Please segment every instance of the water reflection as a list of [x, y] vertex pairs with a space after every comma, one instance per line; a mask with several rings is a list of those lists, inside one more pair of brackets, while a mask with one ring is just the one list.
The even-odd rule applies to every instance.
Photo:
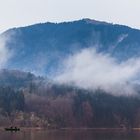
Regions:
[[133, 132], [129, 133], [121, 132], [122, 133], [114, 132], [96, 132], [92, 130], [73, 130], [69, 131], [63, 130], [64, 131], [60, 130], [54, 131], [55, 130], [49, 131], [33, 131], [25, 130], [27, 131], [15, 132], [10, 132], [0, 131], [0, 140], [139, 140], [140, 136], [140, 133]]

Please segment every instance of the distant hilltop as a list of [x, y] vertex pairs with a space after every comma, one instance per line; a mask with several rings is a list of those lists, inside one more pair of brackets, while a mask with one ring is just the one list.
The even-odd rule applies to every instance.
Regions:
[[112, 56], [116, 58], [120, 61], [129, 59], [130, 58], [140, 56], [140, 30], [130, 28], [130, 27], [99, 21], [88, 19], [81, 19], [83, 20], [72, 21], [74, 22], [53, 23], [49, 23], [51, 22], [37, 24], [25, 27], [17, 28], [10, 29], [0, 35], [0, 40], [5, 36], [11, 38], [5, 43], [6, 47], [12, 54], [8, 60], [6, 64], [6, 68], [23, 70], [32, 71], [36, 70], [38, 72], [43, 72], [49, 75], [51, 73], [52, 75], [60, 65], [63, 60], [69, 55], [75, 52], [77, 52], [84, 48], [93, 47], [99, 52], [108, 53]]

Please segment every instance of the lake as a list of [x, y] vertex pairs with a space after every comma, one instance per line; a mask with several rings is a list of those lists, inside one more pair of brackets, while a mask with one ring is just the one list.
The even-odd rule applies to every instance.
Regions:
[[133, 132], [129, 133], [125, 132], [96, 132], [93, 130], [22, 130], [19, 132], [10, 132], [0, 131], [0, 140], [139, 140], [140, 138], [140, 132]]

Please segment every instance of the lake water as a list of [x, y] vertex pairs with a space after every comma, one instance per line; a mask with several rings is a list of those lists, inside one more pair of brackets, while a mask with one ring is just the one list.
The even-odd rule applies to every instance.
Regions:
[[92, 130], [55, 130], [57, 131], [53, 130], [46, 131], [40, 130], [35, 130], [33, 131], [29, 130], [23, 131], [23, 130], [19, 132], [10, 132], [0, 131], [0, 140], [140, 140], [140, 132], [134, 133], [134, 132], [129, 133], [123, 132], [96, 132]]

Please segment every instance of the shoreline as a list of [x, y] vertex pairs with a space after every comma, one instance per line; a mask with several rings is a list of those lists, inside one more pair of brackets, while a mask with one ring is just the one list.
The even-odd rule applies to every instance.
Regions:
[[[136, 131], [140, 131], [140, 128], [128, 128], [130, 129], [124, 128], [83, 128], [85, 127], [79, 128], [63, 128], [53, 129], [38, 127], [19, 127], [21, 131], [37, 131], [41, 130], [48, 131], [46, 130], [51, 131], [61, 130], [64, 131], [62, 130], [66, 131], [70, 131], [83, 130], [91, 130], [95, 131], [99, 132], [97, 131], [106, 132], [110, 132], [108, 131], [117, 132], [127, 132], [131, 131], [129, 132], [134, 131], [135, 132]], [[0, 127], [0, 131], [3, 131], [1, 130], [6, 131], [4, 129], [7, 127]]]

